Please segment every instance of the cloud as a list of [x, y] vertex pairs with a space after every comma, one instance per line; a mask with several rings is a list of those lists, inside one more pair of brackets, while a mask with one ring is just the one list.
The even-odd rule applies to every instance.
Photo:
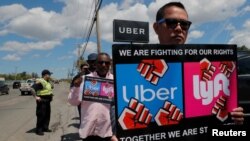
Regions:
[[248, 13], [250, 12], [250, 6], [248, 4], [247, 6], [243, 8], [242, 12], [243, 14]]
[[97, 52], [97, 44], [94, 42], [91, 41], [89, 42], [88, 43], [85, 49], [84, 50], [85, 44], [86, 43], [84, 43], [80, 45], [79, 44], [79, 48], [76, 48], [74, 51], [73, 49], [73, 54], [77, 56], [78, 58], [83, 52], [84, 54], [83, 53], [84, 58], [87, 58], [87, 55], [94, 52]]
[[64, 32], [64, 37], [71, 38], [81, 38], [85, 37], [90, 26], [90, 24], [92, 20], [95, 8], [95, 1], [91, 0], [86, 1], [78, 0], [70, 1], [72, 0], [66, 0], [65, 3], [65, 7], [63, 7], [62, 12], [63, 13], [59, 13], [54, 17], [53, 22], [55, 25], [66, 28], [68, 32]]
[[8, 34], [8, 30], [3, 29], [3, 30], [0, 31], [0, 36], [2, 36]]
[[244, 27], [248, 29], [250, 29], [250, 19], [246, 21], [243, 26]]
[[17, 52], [19, 54], [24, 54], [32, 50], [48, 50], [52, 49], [58, 45], [62, 44], [58, 41], [53, 41], [37, 42], [31, 42], [23, 43], [15, 41], [10, 41], [5, 43], [4, 43], [2, 47], [1, 49], [0, 47], [0, 50], [4, 51]]
[[135, 4], [138, 3], [143, 3], [143, 0], [124, 0], [121, 5], [120, 7], [121, 9], [125, 9], [129, 8]]
[[231, 35], [232, 37], [229, 41], [228, 43], [231, 44], [237, 44], [238, 46], [242, 46], [244, 45], [250, 49], [250, 20], [248, 20], [243, 24], [243, 28], [240, 30], [234, 30]]
[[10, 33], [19, 35], [20, 36], [29, 39], [33, 39], [43, 41], [53, 40], [58, 39], [62, 39], [65, 35], [66, 34], [61, 34], [65, 32], [65, 31], [64, 27], [56, 25], [53, 21], [52, 19], [56, 16], [56, 12], [45, 12], [43, 8], [37, 7], [39, 8], [33, 8], [28, 10], [24, 13], [23, 14], [18, 16], [11, 19], [6, 23], [5, 24], [5, 34], [10, 34]]
[[[54, 11], [46, 11], [41, 7], [37, 7], [28, 9], [21, 5], [14, 4], [8, 6], [0, 7], [0, 18], [2, 18], [0, 21], [1, 25], [0, 31], [0, 35], [4, 35], [12, 33], [28, 39], [34, 39], [39, 41], [58, 40], [62, 40], [68, 38], [82, 38], [84, 34], [82, 33], [89, 28], [90, 23], [93, 14], [94, 8], [94, 1], [87, 1], [89, 2], [79, 0], [77, 1], [65, 1], [65, 7], [63, 7], [61, 14]], [[20, 13], [16, 11], [17, 7]], [[15, 14], [15, 12], [18, 13], [20, 14]]]
[[14, 5], [1, 6], [0, 9], [0, 23], [3, 23], [7, 22], [12, 19], [22, 15], [27, 12], [27, 9], [21, 5], [19, 4], [12, 4]]
[[227, 1], [229, 0], [218, 0], [220, 1], [214, 0], [201, 0], [203, 1], [197, 0], [188, 1], [186, 0], [182, 0], [189, 14], [190, 19], [195, 23], [199, 24], [208, 22], [223, 21], [228, 18], [234, 17], [238, 15], [241, 8], [244, 4], [247, 1], [245, 0], [230, 0], [230, 2]]
[[[100, 16], [101, 34], [101, 38], [105, 40], [105, 41], [112, 42], [113, 38], [113, 20], [116, 19], [130, 20], [139, 21], [148, 21], [149, 19], [148, 15], [147, 14], [147, 6], [141, 3], [137, 3], [125, 9], [120, 9], [117, 3], [111, 3], [111, 4], [104, 6], [100, 11]], [[112, 13], [112, 16], [109, 15]]]
[[[155, 43], [159, 41], [152, 27], [155, 20], [156, 13], [159, 8], [169, 1], [161, 0], [153, 1], [148, 5], [141, 3], [135, 3], [135, 0], [125, 0], [119, 7], [118, 3], [111, 3], [103, 7], [100, 11], [101, 34], [101, 38], [111, 43], [113, 38], [112, 25], [113, 19], [121, 19], [141, 21], [150, 21], [150, 43]], [[231, 0], [229, 4], [227, 0], [222, 0], [218, 1], [214, 0], [213, 1], [207, 0], [199, 1], [201, 0], [194, 0], [190, 1], [184, 0], [180, 0], [185, 6], [189, 14], [189, 18], [193, 21], [193, 31], [200, 26], [195, 26], [203, 23], [223, 21], [229, 18], [235, 17], [241, 13], [241, 8], [247, 0]], [[190, 34], [196, 34], [194, 35], [190, 35], [190, 37], [194, 36], [195, 39], [198, 33], [196, 31]], [[243, 12], [246, 11], [250, 8], [244, 8]], [[202, 35], [206, 34], [203, 31]], [[109, 14], [112, 13], [112, 16]]]
[[190, 40], [191, 39], [195, 39], [200, 38], [204, 35], [204, 31], [203, 31], [194, 30], [190, 32], [188, 36]]
[[9, 54], [5, 56], [1, 59], [8, 61], [18, 61], [22, 59], [16, 54]]

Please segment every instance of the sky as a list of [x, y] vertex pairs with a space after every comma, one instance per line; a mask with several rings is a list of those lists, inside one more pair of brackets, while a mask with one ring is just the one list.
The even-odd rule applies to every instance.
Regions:
[[[24, 72], [30, 73], [34, 72], [40, 75], [43, 69], [48, 69], [53, 72], [52, 77], [59, 79], [63, 78], [67, 78], [69, 72], [73, 70], [74, 64], [79, 56], [79, 48], [81, 53], [86, 43], [86, 37], [94, 11], [95, 4], [95, 0], [0, 0], [0, 74], [12, 74]], [[177, 0], [183, 3], [188, 12], [189, 18], [192, 23], [186, 43], [189, 44], [235, 44], [238, 46], [246, 45], [250, 49], [250, 0]], [[116, 19], [149, 22], [149, 43], [158, 43], [158, 39], [152, 27], [155, 20], [155, 16], [158, 9], [166, 3], [173, 0], [103, 0], [99, 13], [99, 23], [101, 43], [101, 51], [112, 54], [112, 44], [118, 43], [113, 41], [113, 20]], [[88, 53], [97, 52], [97, 42], [95, 25], [83, 55], [86, 60]], [[73, 72], [76, 73], [75, 69]]]

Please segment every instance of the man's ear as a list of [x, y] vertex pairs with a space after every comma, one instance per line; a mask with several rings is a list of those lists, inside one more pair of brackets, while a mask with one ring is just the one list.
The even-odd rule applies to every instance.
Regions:
[[155, 22], [153, 25], [154, 30], [157, 35], [158, 35], [159, 28], [159, 24]]

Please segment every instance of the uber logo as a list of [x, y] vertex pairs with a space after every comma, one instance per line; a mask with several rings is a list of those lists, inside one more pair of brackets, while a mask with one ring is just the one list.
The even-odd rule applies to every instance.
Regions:
[[137, 28], [125, 27], [119, 27], [119, 33], [124, 34], [143, 34], [144, 36], [145, 32], [145, 29], [141, 28]]
[[145, 43], [149, 42], [149, 23], [147, 22], [134, 21], [120, 20], [114, 20], [113, 23], [113, 41], [116, 42], [141, 42]]

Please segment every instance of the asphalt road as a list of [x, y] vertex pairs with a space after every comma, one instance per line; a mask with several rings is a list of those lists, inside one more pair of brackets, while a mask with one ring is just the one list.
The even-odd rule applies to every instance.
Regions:
[[67, 102], [67, 98], [69, 90], [69, 84], [64, 82], [59, 83], [61, 84], [55, 84], [54, 95], [55, 95], [51, 104], [52, 109], [51, 115], [50, 128], [54, 132], [47, 133], [43, 136], [39, 136], [35, 134], [36, 117], [35, 113], [36, 105], [34, 97], [29, 95], [27, 96], [21, 96], [19, 89], [10, 89], [10, 95], [0, 95], [0, 141], [61, 141], [76, 141], [80, 140], [78, 133], [79, 118], [77, 108], [68, 104]]

